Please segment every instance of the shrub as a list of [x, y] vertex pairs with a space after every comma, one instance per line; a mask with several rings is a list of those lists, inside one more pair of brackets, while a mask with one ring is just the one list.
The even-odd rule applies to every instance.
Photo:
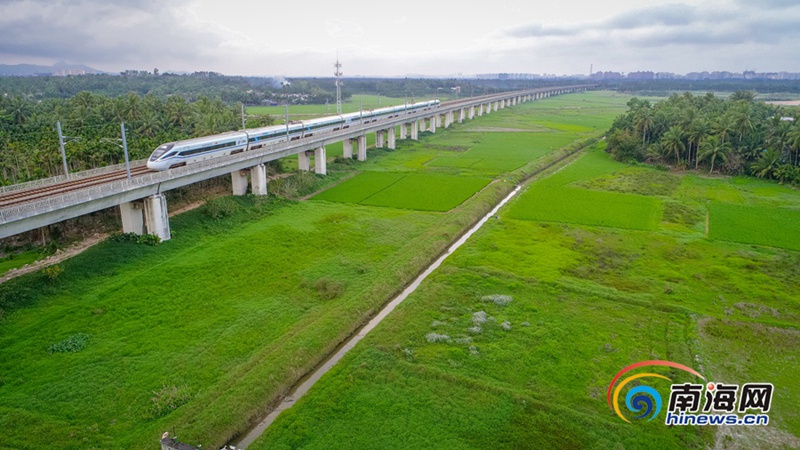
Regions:
[[152, 404], [150, 408], [150, 412], [154, 418], [163, 417], [189, 401], [193, 396], [187, 385], [175, 386], [176, 385], [168, 386], [164, 385], [159, 391], [153, 391], [154, 396], [151, 398]]
[[48, 349], [48, 353], [52, 354], [55, 353], [74, 353], [83, 350], [88, 344], [90, 335], [82, 333], [78, 333], [67, 338], [67, 339], [51, 345]]
[[161, 240], [158, 236], [150, 234], [139, 235], [135, 233], [116, 233], [111, 236], [111, 240], [118, 242], [125, 242], [148, 245], [153, 246], [160, 244]]
[[335, 298], [342, 294], [344, 287], [343, 283], [338, 281], [332, 280], [326, 277], [324, 277], [316, 281], [314, 287], [321, 298], [326, 300], [330, 300]]
[[229, 197], [218, 197], [208, 201], [204, 207], [204, 213], [211, 218], [217, 220], [234, 215], [240, 210], [240, 205], [231, 198]]
[[54, 282], [63, 272], [63, 268], [58, 264], [46, 267], [40, 271], [47, 277], [49, 281]]

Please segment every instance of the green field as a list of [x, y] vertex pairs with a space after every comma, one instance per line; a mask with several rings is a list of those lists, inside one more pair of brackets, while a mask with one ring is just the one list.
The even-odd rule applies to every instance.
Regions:
[[319, 194], [313, 199], [350, 203], [427, 211], [447, 211], [459, 205], [485, 186], [491, 180], [483, 178], [430, 174], [408, 174], [385, 172], [365, 172]]
[[[717, 439], [727, 448], [796, 448], [800, 443], [800, 390], [796, 381], [800, 366], [796, 354], [800, 325], [800, 257], [796, 215], [800, 191], [757, 180], [701, 177], [621, 165], [596, 148], [556, 173], [533, 182], [454, 254], [292, 408], [284, 412], [250, 449], [315, 448], [713, 448]], [[662, 422], [624, 424], [607, 406], [604, 392], [615, 373], [628, 364], [649, 359], [669, 359], [699, 369], [710, 380], [737, 383], [767, 381], [776, 385], [768, 428], [725, 429], [715, 436], [715, 427], [666, 427]], [[692, 381], [674, 372], [653, 369], [677, 382]], [[493, 295], [509, 296], [507, 304], [487, 301]], [[669, 390], [667, 382], [649, 383], [663, 393]], [[703, 222], [710, 216], [708, 235]]]
[[734, 242], [747, 243], [778, 247], [794, 250], [800, 250], [800, 239], [798, 239], [798, 230], [800, 226], [800, 210], [762, 206], [747, 206], [713, 202], [708, 206], [710, 217], [709, 224], [709, 233], [712, 238]]
[[[63, 272], [51, 279], [42, 273], [29, 274], [0, 286], [0, 448], [152, 448], [165, 430], [176, 433], [182, 441], [219, 447], [328, 354], [346, 336], [408, 282], [433, 258], [513, 187], [513, 174], [496, 178], [497, 170], [427, 166], [436, 157], [460, 155], [480, 143], [487, 154], [517, 150], [518, 137], [493, 138], [494, 150], [480, 134], [468, 130], [466, 124], [432, 134], [422, 132], [420, 142], [399, 142], [397, 151], [370, 150], [368, 162], [330, 163], [332, 179], [344, 179], [358, 170], [361, 174], [320, 195], [341, 196], [327, 201], [298, 202], [276, 199], [226, 198], [172, 219], [173, 239], [156, 247], [109, 240], [61, 264]], [[515, 156], [527, 174], [555, 158], [551, 140]], [[565, 142], [585, 135], [554, 131]], [[324, 178], [311, 176], [311, 186], [326, 185]], [[382, 207], [349, 203], [345, 200], [372, 201]], [[517, 114], [512, 107], [494, 115]], [[540, 120], [531, 108], [528, 121]], [[624, 109], [624, 97], [616, 97], [620, 110]], [[612, 97], [593, 92], [585, 97]]]

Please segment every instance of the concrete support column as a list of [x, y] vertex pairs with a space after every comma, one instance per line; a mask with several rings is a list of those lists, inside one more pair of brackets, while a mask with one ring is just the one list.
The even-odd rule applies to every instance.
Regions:
[[357, 161], [366, 161], [367, 157], [367, 139], [366, 135], [358, 136], [358, 140]]
[[353, 155], [353, 139], [345, 139], [343, 142], [343, 157], [346, 158], [352, 159]]
[[264, 164], [260, 164], [255, 166], [250, 169], [251, 186], [251, 190], [254, 195], [261, 196], [267, 196], [267, 184], [268, 182], [266, 170], [266, 166]]
[[484, 104], [480, 104], [478, 108], [477, 116], [478, 115], [480, 117], [483, 115], [484, 111]]
[[464, 108], [460, 108], [459, 111], [459, 117], [458, 122], [459, 124], [463, 123], [465, 118], [465, 114], [466, 110]]
[[246, 170], [238, 170], [231, 173], [233, 195], [241, 196], [246, 194], [248, 185], [248, 174]]
[[418, 121], [415, 121], [411, 123], [411, 130], [410, 132], [412, 141], [413, 140], [418, 140], [418, 136], [419, 130]]
[[423, 118], [419, 119], [418, 120], [418, 128], [419, 132], [423, 132], [426, 131], [426, 120]]
[[431, 132], [434, 133], [436, 132], [437, 120], [438, 113], [437, 115], [430, 117], [429, 122], [430, 120], [430, 127], [429, 127]]
[[400, 139], [404, 140], [408, 138], [408, 124], [404, 123], [403, 122], [400, 126]]
[[158, 194], [144, 199], [144, 210], [145, 226], [148, 234], [156, 235], [163, 241], [169, 240], [171, 236], [170, 231], [167, 205], [166, 198], [163, 194]]
[[309, 152], [306, 151], [298, 153], [298, 167], [300, 171], [310, 171], [310, 157]]
[[128, 202], [120, 204], [120, 211], [122, 222], [122, 227], [123, 233], [134, 233], [138, 235], [143, 235], [145, 230], [144, 223], [143, 204], [140, 202]]
[[497, 101], [496, 100], [493, 104], [493, 108], [494, 112], [497, 112], [499, 108], [499, 102]]
[[324, 146], [314, 150], [315, 174], [325, 175], [327, 174], [326, 169], [326, 150]]
[[393, 150], [396, 149], [396, 134], [395, 127], [393, 127], [388, 129], [388, 148]]
[[376, 131], [376, 148], [383, 148], [385, 145], [385, 130], [380, 130]]
[[442, 127], [443, 125], [442, 114], [437, 113], [435, 116], [436, 124], [437, 127]]
[[475, 116], [476, 109], [474, 105], [472, 106], [470, 106], [469, 111], [468, 118], [471, 120], [473, 120]]

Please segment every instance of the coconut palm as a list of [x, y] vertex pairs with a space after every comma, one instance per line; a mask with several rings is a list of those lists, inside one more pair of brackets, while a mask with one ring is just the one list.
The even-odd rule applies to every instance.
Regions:
[[711, 132], [711, 126], [705, 118], [701, 117], [696, 119], [690, 124], [686, 134], [689, 144], [690, 144], [689, 149], [690, 161], [692, 156], [691, 148], [691, 144], [694, 144], [695, 151], [694, 156], [696, 165], [695, 168], [697, 168], [699, 164], [699, 150], [700, 144]]
[[646, 106], [639, 109], [636, 114], [635, 121], [635, 128], [641, 131], [642, 135], [642, 145], [646, 146], [647, 131], [653, 126], [654, 122], [654, 117], [652, 109], [648, 106]]
[[775, 170], [780, 164], [780, 154], [771, 149], [766, 149], [761, 155], [752, 165], [751, 167], [756, 176], [760, 178], [768, 178], [772, 177]]
[[680, 160], [680, 158], [686, 148], [684, 141], [684, 131], [678, 126], [672, 126], [661, 136], [661, 145], [666, 153], [670, 155], [674, 155], [677, 164]]
[[711, 165], [709, 173], [713, 173], [714, 166], [716, 161], [724, 162], [726, 160], [731, 148], [729, 143], [724, 143], [716, 136], [711, 136], [701, 142], [697, 160], [700, 161], [710, 160]]

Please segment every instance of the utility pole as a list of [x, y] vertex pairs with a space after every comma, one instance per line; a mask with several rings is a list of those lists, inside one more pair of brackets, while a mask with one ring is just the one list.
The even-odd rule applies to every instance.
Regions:
[[122, 142], [125, 160], [126, 168], [127, 179], [130, 180], [131, 176], [129, 156], [126, 138], [126, 133], [125, 129], [124, 122], [121, 122], [121, 128]]
[[289, 118], [288, 101], [285, 106], [285, 113], [286, 133], [286, 137], [287, 143], [289, 140]]
[[245, 117], [245, 108], [243, 103], [242, 102], [241, 109], [241, 116], [242, 126], [242, 130], [246, 130]]
[[57, 129], [60, 147], [65, 177], [69, 178], [69, 172], [68, 167], [65, 150], [65, 145], [64, 138], [62, 132], [60, 121], [57, 121]]
[[337, 55], [337, 59], [335, 65], [335, 70], [334, 74], [336, 78], [335, 80], [336, 92], [336, 110], [337, 114], [342, 114], [341, 95], [341, 81], [340, 77], [343, 75], [340, 69], [341, 69], [342, 65], [340, 63], [338, 59], [338, 52]]
[[[125, 131], [124, 123], [121, 123], [120, 127], [121, 129], [121, 139], [117, 139], [103, 138], [99, 141], [103, 142], [107, 142], [115, 145], [123, 149], [125, 161], [127, 179], [130, 180], [131, 179], [130, 164]], [[120, 145], [119, 141], [123, 142]]]

